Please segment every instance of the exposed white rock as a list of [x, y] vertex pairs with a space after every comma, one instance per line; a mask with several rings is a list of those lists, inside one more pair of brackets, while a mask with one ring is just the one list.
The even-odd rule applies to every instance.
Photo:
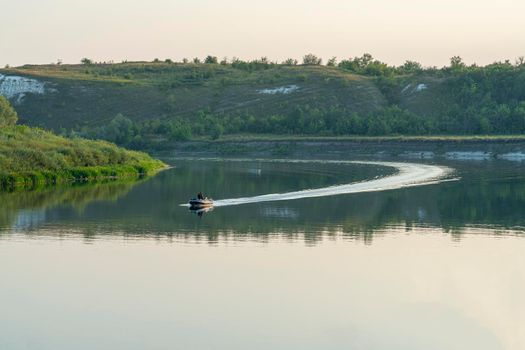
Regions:
[[424, 83], [420, 83], [416, 85], [415, 86], [411, 84], [406, 85], [401, 91], [402, 94], [409, 95], [420, 92], [424, 90], [428, 89], [428, 85]]
[[417, 85], [416, 90], [418, 92], [419, 92], [428, 88], [426, 84], [422, 83], [421, 83]]
[[15, 98], [16, 103], [20, 103], [24, 97], [28, 93], [39, 94], [43, 94], [46, 92], [45, 83], [34, 79], [18, 76], [8, 76], [0, 74], [0, 95], [5, 97], [11, 99]]
[[294, 85], [287, 85], [289, 86], [284, 86], [273, 88], [272, 88], [257, 90], [258, 93], [263, 94], [272, 94], [270, 95], [279, 94], [289, 94], [298, 90], [300, 86]]

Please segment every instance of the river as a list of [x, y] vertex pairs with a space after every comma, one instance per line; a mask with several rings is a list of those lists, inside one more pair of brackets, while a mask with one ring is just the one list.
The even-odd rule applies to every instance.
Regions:
[[[500, 160], [370, 161], [351, 162], [318, 160], [170, 159], [174, 167], [136, 183], [110, 183], [0, 194], [0, 349], [378, 349], [504, 349], [517, 350], [525, 348], [525, 200], [525, 162]], [[218, 205], [210, 211], [195, 212], [182, 205], [199, 190], [216, 199]]]

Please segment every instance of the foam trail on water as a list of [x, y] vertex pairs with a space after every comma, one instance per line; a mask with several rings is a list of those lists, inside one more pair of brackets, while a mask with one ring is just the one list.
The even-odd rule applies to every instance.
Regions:
[[[349, 161], [333, 161], [333, 163], [345, 164], [363, 164], [393, 167], [399, 171], [396, 174], [372, 180], [354, 183], [340, 185], [336, 185], [322, 188], [310, 189], [284, 193], [278, 193], [247, 197], [217, 200], [213, 202], [215, 207], [274, 201], [278, 201], [327, 196], [356, 193], [371, 192], [388, 190], [439, 183], [443, 181], [452, 173], [452, 169], [448, 167], [442, 166], [412, 163], [395, 162]], [[325, 163], [332, 163], [331, 161], [325, 161]]]

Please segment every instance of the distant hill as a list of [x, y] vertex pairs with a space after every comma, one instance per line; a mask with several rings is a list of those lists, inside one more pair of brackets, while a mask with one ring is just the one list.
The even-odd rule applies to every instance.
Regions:
[[525, 132], [525, 66], [501, 63], [483, 67], [466, 67], [460, 62], [443, 69], [417, 69], [411, 72], [380, 66], [380, 71], [371, 66], [355, 66], [351, 60], [344, 65], [330, 67], [317, 65], [253, 64], [209, 64], [150, 62], [109, 64], [53, 65], [27, 66], [0, 70], [0, 94], [8, 97], [18, 112], [21, 123], [48, 128], [68, 134], [72, 131], [88, 137], [101, 138], [138, 148], [146, 148], [152, 144], [203, 137], [217, 138], [224, 134], [296, 134], [327, 136], [334, 135], [370, 135], [489, 134], [520, 134]]
[[332, 105], [341, 105], [352, 111], [364, 113], [378, 109], [386, 104], [386, 100], [371, 78], [344, 72], [338, 69], [321, 66], [283, 66], [250, 72], [219, 65], [191, 64], [184, 65], [159, 63], [123, 63], [91, 66], [73, 65], [28, 66], [0, 71], [4, 78], [0, 77], [0, 93], [8, 95], [14, 103], [22, 122], [57, 129], [61, 127], [72, 128], [88, 125], [98, 125], [107, 122], [120, 113], [135, 121], [170, 116], [191, 117], [201, 110], [207, 109], [213, 113], [248, 113], [256, 116], [290, 112], [295, 106], [308, 104], [314, 107], [326, 108]]

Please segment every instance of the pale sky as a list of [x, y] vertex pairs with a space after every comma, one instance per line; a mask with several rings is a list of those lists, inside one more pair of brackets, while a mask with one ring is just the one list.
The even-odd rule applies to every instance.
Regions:
[[78, 63], [83, 56], [99, 61], [146, 60], [171, 58], [178, 61], [185, 57], [203, 57], [208, 54], [249, 59], [265, 56], [272, 60], [282, 60], [290, 57], [300, 59], [306, 53], [312, 52], [326, 59], [332, 56], [343, 58], [359, 56], [366, 51], [382, 61], [398, 65], [409, 59], [418, 61], [425, 66], [444, 66], [452, 55], [460, 55], [468, 63], [484, 64], [525, 55], [525, 0], [333, 0], [221, 0], [95, 0], [85, 1], [63, 0], [0, 0], [0, 66], [56, 62], [59, 58], [65, 63]]

